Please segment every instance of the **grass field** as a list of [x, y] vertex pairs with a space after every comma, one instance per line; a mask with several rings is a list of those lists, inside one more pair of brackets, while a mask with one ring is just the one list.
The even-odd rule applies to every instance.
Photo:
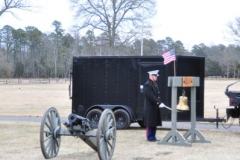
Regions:
[[0, 107], [0, 114], [7, 116], [43, 116], [44, 111], [49, 107], [56, 107], [59, 111], [63, 117], [67, 117], [71, 112], [71, 101], [69, 98], [68, 83], [56, 83], [54, 84], [33, 84], [11, 85], [0, 85], [1, 94], [0, 97], [1, 104]]
[[[145, 136], [145, 129], [137, 127], [132, 127], [126, 130], [118, 130], [115, 150], [112, 160], [156, 160], [160, 159], [165, 160], [173, 160], [177, 159], [186, 160], [201, 160], [216, 159], [220, 160], [233, 159], [240, 159], [239, 145], [240, 141], [240, 132], [236, 131], [211, 129], [204, 129], [200, 132], [212, 143], [193, 143], [190, 147], [167, 145], [160, 145], [156, 143], [147, 142]], [[46, 84], [0, 85], [0, 116], [26, 116], [41, 117], [46, 109], [51, 106], [56, 107], [61, 117], [67, 117], [71, 112], [71, 101], [68, 94], [68, 83], [62, 83], [60, 84]], [[44, 159], [41, 152], [39, 140], [40, 123], [32, 122], [22, 122], [0, 121], [1, 134], [0, 135], [0, 160], [7, 160], [12, 159], [16, 160], [29, 159]], [[216, 111], [213, 106], [220, 107], [219, 112], [220, 116], [225, 116], [225, 109], [228, 105], [228, 99], [224, 93], [226, 86], [234, 82], [233, 80], [229, 81], [223, 80], [219, 81], [215, 80], [205, 80], [205, 96], [204, 113], [205, 117], [215, 117]], [[94, 151], [81, 140], [73, 137], [62, 137], [61, 146], [58, 155], [55, 159], [58, 160], [68, 159], [73, 160], [77, 159], [90, 160], [97, 160], [99, 155]], [[157, 134], [157, 138], [163, 139], [169, 131], [158, 127]], [[228, 89], [240, 91], [240, 85], [237, 84]], [[180, 133], [184, 134], [187, 130], [181, 130]]]

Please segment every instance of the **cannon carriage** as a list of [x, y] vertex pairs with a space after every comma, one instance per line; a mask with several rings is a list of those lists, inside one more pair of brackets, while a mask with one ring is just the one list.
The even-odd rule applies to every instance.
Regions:
[[62, 129], [61, 120], [60, 116], [56, 108], [52, 107], [45, 111], [44, 115], [41, 122], [40, 133], [40, 141], [41, 149], [43, 156], [47, 159], [53, 158], [57, 156], [60, 147], [61, 141], [61, 136], [73, 136], [79, 138], [87, 144], [94, 150], [98, 153], [99, 160], [110, 160], [113, 155], [115, 147], [116, 137], [116, 122], [115, 117], [112, 111], [108, 109], [104, 110], [100, 118], [97, 130], [92, 129], [89, 123], [89, 119], [79, 116], [75, 114], [71, 114], [67, 117], [69, 122], [65, 122], [64, 124], [67, 129]]

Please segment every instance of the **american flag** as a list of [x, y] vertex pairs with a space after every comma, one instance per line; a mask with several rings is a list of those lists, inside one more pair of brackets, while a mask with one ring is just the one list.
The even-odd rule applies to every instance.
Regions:
[[171, 61], [175, 61], [176, 59], [175, 53], [174, 49], [171, 50], [163, 54], [162, 56], [164, 59], [164, 65], [165, 65], [171, 62]]

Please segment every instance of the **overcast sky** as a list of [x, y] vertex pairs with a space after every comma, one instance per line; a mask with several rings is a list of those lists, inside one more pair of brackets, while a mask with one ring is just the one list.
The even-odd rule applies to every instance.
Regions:
[[[147, 38], [152, 38], [155, 40], [165, 39], [167, 37], [171, 37], [175, 41], [180, 40], [187, 49], [191, 49], [192, 45], [203, 43], [208, 46], [222, 44], [226, 45], [233, 44], [227, 32], [227, 23], [234, 20], [236, 17], [240, 17], [240, 0], [157, 0], [157, 10], [158, 12], [156, 16], [153, 20], [154, 24], [153, 23], [152, 37], [144, 37]], [[19, 16], [20, 20], [16, 19], [10, 13], [3, 14], [0, 18], [0, 29], [5, 25], [10, 25], [16, 29], [21, 28], [23, 29], [27, 26], [34, 26], [45, 33], [52, 32], [55, 28], [51, 25], [54, 20], [60, 21], [62, 24], [62, 28], [69, 32], [72, 25], [73, 14], [69, 8], [68, 0], [40, 0], [38, 1], [32, 0], [32, 4], [42, 7], [36, 13], [21, 11], [13, 11]]]

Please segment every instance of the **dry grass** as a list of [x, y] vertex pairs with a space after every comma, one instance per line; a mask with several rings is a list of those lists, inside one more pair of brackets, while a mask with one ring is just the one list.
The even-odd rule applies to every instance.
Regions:
[[[165, 160], [178, 159], [187, 160], [204, 159], [208, 160], [216, 159], [220, 160], [233, 159], [239, 159], [240, 154], [238, 149], [240, 142], [240, 132], [227, 130], [222, 131], [214, 129], [201, 130], [201, 133], [212, 143], [193, 143], [190, 147], [166, 145], [160, 145], [156, 143], [150, 143], [145, 140], [145, 130], [137, 127], [133, 127], [127, 130], [118, 130], [116, 146], [112, 160], [156, 160], [160, 159]], [[71, 101], [68, 97], [68, 84], [39, 84], [35, 85], [0, 85], [0, 115], [15, 116], [42, 116], [46, 108], [52, 106], [57, 108], [61, 117], [67, 117], [71, 112]], [[40, 123], [28, 122], [18, 122], [0, 121], [1, 134], [0, 135], [0, 159], [3, 160], [15, 159], [13, 160], [24, 159], [44, 159], [41, 152], [39, 140]], [[220, 109], [220, 115], [225, 115], [225, 107], [228, 106], [228, 99], [224, 94], [226, 86], [235, 81], [221, 81], [207, 80], [205, 83], [205, 117], [215, 117], [215, 112], [214, 105], [224, 109]], [[57, 157], [53, 159], [59, 160], [68, 159], [74, 160], [77, 159], [97, 160], [99, 155], [79, 139], [72, 137], [62, 137], [61, 146]], [[169, 131], [169, 130], [158, 129], [157, 133], [157, 137], [162, 140]], [[229, 89], [232, 90], [240, 90], [239, 85], [235, 85]], [[182, 130], [182, 134], [186, 132]]]
[[0, 98], [1, 103], [0, 108], [0, 115], [11, 116], [42, 116], [45, 110], [49, 107], [56, 107], [59, 111], [61, 116], [66, 117], [71, 113], [71, 100], [69, 99], [68, 84], [66, 83], [61, 83], [57, 84], [34, 84], [26, 85], [28, 84], [16, 85], [0, 85], [0, 89], [1, 93]]
[[[239, 132], [210, 130], [204, 130], [200, 132], [209, 140], [211, 140], [211, 143], [193, 143], [190, 147], [166, 145], [160, 145], [156, 143], [150, 143], [145, 140], [145, 130], [138, 128], [129, 128], [131, 129], [117, 131], [117, 139], [114, 154], [112, 160], [159, 160], [157, 159], [165, 160], [177, 159], [186, 160], [204, 159], [205, 160], [216, 159], [220, 160], [233, 159], [238, 159], [239, 155], [239, 142], [240, 144]], [[36, 123], [10, 122], [0, 122], [1, 133], [0, 140], [1, 151], [0, 152], [0, 160], [7, 160], [12, 159], [16, 160], [31, 159], [39, 160], [44, 159], [41, 152], [39, 140], [39, 132], [40, 124]], [[60, 160], [66, 160], [64, 159], [75, 160], [79, 159], [88, 160], [98, 160], [98, 154], [82, 141], [73, 137], [62, 137], [61, 146], [57, 157], [53, 159]], [[159, 130], [157, 132], [159, 138], [163, 138], [168, 132], [167, 130]], [[186, 131], [180, 131], [183, 133]]]

